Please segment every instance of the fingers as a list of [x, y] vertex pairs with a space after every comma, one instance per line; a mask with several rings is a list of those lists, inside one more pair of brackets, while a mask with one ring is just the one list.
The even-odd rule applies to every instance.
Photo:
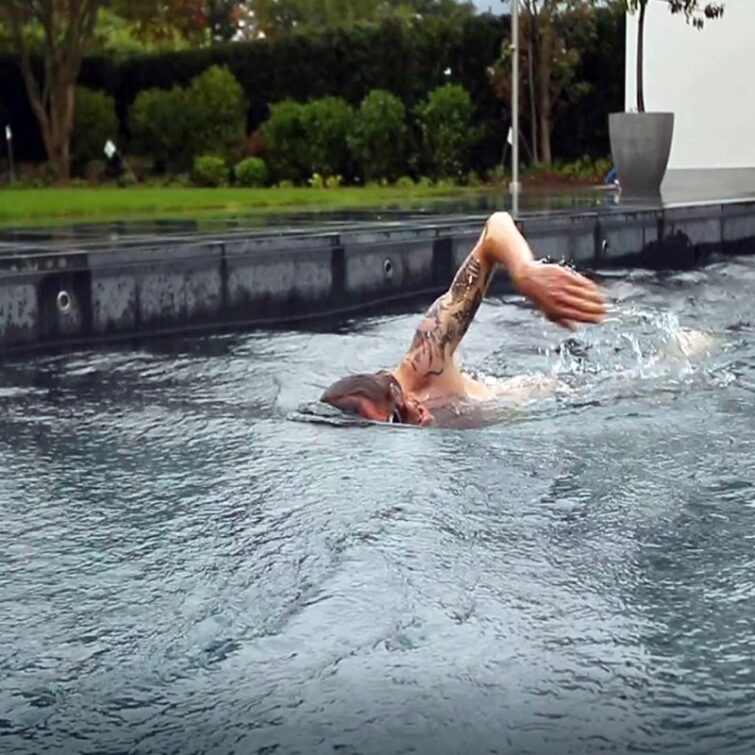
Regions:
[[585, 310], [568, 307], [559, 307], [557, 317], [563, 320], [568, 320], [576, 322], [593, 323], [599, 323], [603, 318], [602, 314], [596, 314], [584, 311]]
[[587, 301], [603, 306], [604, 302], [604, 298], [597, 287], [593, 284], [590, 286], [569, 282], [564, 286], [564, 290], [576, 297], [582, 298]]
[[600, 317], [605, 316], [605, 301], [596, 287], [592, 288], [580, 282], [567, 281], [553, 286], [551, 293], [553, 306], [558, 310], [565, 308], [583, 312], [585, 316]]
[[562, 318], [552, 314], [546, 315], [547, 319], [555, 324], [572, 331], [576, 331], [577, 327], [576, 323], [564, 318]]
[[571, 331], [577, 331], [577, 324], [569, 320], [565, 319], [556, 319], [555, 323]]

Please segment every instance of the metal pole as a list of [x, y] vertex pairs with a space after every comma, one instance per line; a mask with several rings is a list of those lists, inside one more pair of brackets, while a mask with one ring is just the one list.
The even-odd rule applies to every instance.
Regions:
[[519, 0], [513, 0], [511, 20], [512, 26], [512, 94], [511, 108], [512, 118], [512, 179], [510, 190], [512, 194], [514, 215], [518, 214], [518, 199], [521, 186], [519, 180]]
[[10, 125], [7, 125], [5, 130], [6, 134], [6, 138], [8, 147], [9, 161], [9, 177], [11, 183], [15, 182], [14, 157], [13, 151], [12, 136], [12, 131]]

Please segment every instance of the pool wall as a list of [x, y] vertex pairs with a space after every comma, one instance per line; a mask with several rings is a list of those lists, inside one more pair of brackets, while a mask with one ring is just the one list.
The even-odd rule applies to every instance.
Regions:
[[[430, 219], [408, 225], [397, 223], [335, 231], [256, 235], [237, 233], [215, 237], [192, 236], [145, 239], [111, 245], [5, 246], [0, 252], [0, 354], [26, 349], [182, 332], [282, 324], [375, 307], [394, 301], [436, 294], [447, 287], [455, 271], [479, 235], [486, 216]], [[571, 260], [581, 268], [632, 266], [669, 269], [696, 266], [713, 254], [738, 254], [755, 250], [755, 201], [732, 201], [647, 210], [528, 215], [517, 221], [537, 256]], [[509, 285], [506, 275], [498, 275], [493, 286], [498, 291]]]

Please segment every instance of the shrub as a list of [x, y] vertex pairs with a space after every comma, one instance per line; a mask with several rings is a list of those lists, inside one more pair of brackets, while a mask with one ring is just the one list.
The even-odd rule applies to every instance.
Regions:
[[127, 171], [118, 177], [117, 182], [118, 187], [123, 188], [128, 188], [134, 186], [138, 183], [136, 176], [131, 171]]
[[228, 160], [233, 162], [241, 155], [244, 141], [246, 124], [246, 104], [242, 87], [227, 67], [213, 66], [192, 80], [186, 94], [187, 108], [192, 127], [191, 142], [191, 155], [200, 155], [210, 153], [223, 156]]
[[268, 173], [266, 164], [261, 158], [255, 157], [250, 157], [245, 159], [236, 165], [234, 172], [237, 182], [244, 187], [258, 187], [262, 186], [266, 183]]
[[191, 165], [192, 152], [186, 146], [190, 144], [193, 125], [190, 116], [186, 91], [178, 86], [169, 90], [151, 89], [140, 92], [133, 103], [130, 114], [130, 126], [136, 149], [150, 155], [159, 167], [169, 170], [182, 170]]
[[391, 93], [383, 90], [373, 90], [364, 98], [356, 115], [353, 127], [348, 139], [349, 146], [357, 162], [366, 181], [384, 178], [393, 180], [403, 171], [407, 132], [406, 125], [406, 112], [403, 103]]
[[454, 84], [447, 84], [432, 91], [425, 102], [421, 103], [417, 110], [424, 156], [427, 165], [434, 178], [457, 178], [468, 170], [471, 149], [478, 137], [478, 130], [473, 127], [472, 122], [474, 107], [468, 92], [461, 86]]
[[403, 175], [397, 180], [395, 185], [399, 188], [413, 188], [415, 185], [415, 183], [411, 177]]
[[227, 184], [228, 172], [227, 164], [224, 158], [220, 156], [212, 154], [206, 154], [195, 157], [193, 165], [193, 179], [195, 184], [199, 186], [210, 187], [218, 187]]
[[349, 160], [349, 153], [347, 138], [354, 119], [354, 110], [345, 100], [335, 97], [325, 97], [320, 99], [310, 101], [304, 106], [302, 114], [302, 124], [306, 134], [305, 149], [308, 172], [317, 172], [326, 175], [333, 175], [346, 172]]
[[284, 100], [271, 106], [269, 118], [262, 126], [260, 131], [265, 143], [265, 152], [268, 164], [276, 180], [294, 183], [303, 181], [310, 173], [307, 168], [306, 149], [306, 131], [303, 118], [304, 106], [300, 103], [290, 100]]
[[76, 87], [75, 95], [74, 127], [71, 140], [71, 154], [72, 160], [77, 167], [82, 167], [88, 162], [102, 157], [105, 144], [108, 139], [117, 139], [118, 131], [118, 120], [116, 115], [114, 98], [100, 91], [93, 90], [83, 87]]
[[96, 185], [102, 182], [107, 176], [107, 172], [108, 166], [104, 160], [92, 160], [86, 163], [84, 171], [84, 176], [87, 182], [93, 185]]

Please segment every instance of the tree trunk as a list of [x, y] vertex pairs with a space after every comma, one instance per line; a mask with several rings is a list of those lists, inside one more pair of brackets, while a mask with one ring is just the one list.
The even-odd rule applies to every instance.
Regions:
[[38, 122], [48, 159], [55, 169], [58, 179], [65, 181], [70, 178], [70, 142], [73, 129], [74, 113], [75, 83], [78, 73], [67, 70], [68, 66], [61, 61], [51, 68], [48, 74], [52, 79], [45, 82], [45, 89], [50, 92], [48, 99], [41, 93], [34, 77], [29, 60], [22, 57], [21, 63], [28, 97]]
[[644, 86], [644, 35], [645, 17], [647, 0], [641, 0], [638, 28], [637, 59], [637, 70], [636, 74], [637, 88], [637, 106], [638, 112], [645, 113]]
[[[51, 3], [32, 8], [24, 15], [17, 11], [10, 16], [10, 27], [18, 51], [23, 79], [32, 110], [38, 122], [48, 159], [55, 168], [59, 179], [67, 181], [70, 177], [70, 142], [74, 122], [75, 88], [86, 43], [90, 39], [94, 29], [98, 0], [82, 0], [68, 6], [68, 15], [55, 14], [55, 6]], [[45, 31], [44, 48], [44, 73], [42, 82], [38, 82], [31, 65], [31, 55], [27, 38], [27, 25], [33, 20], [39, 21]]]
[[534, 57], [537, 53], [537, 26], [535, 16], [531, 9], [529, 9], [529, 22], [530, 29], [528, 43], [528, 81], [530, 112], [530, 128], [531, 134], [530, 141], [532, 145], [532, 161], [539, 164], [538, 130], [536, 102], [536, 86], [534, 68]]
[[[541, 32], [539, 36], [540, 47], [539, 51], [539, 76], [537, 84], [538, 98], [538, 107], [540, 146], [540, 156], [542, 163], [546, 166], [552, 166], [551, 139], [551, 59], [554, 33], [552, 19], [546, 19], [541, 26]], [[548, 8], [543, 8], [543, 13], [549, 13]]]

